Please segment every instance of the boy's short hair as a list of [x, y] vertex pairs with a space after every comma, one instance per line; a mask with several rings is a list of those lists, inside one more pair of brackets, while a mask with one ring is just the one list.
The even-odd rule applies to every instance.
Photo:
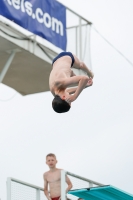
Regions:
[[51, 157], [55, 157], [56, 159], [56, 155], [52, 153], [50, 153], [46, 155], [46, 158], [50, 156]]
[[69, 111], [70, 107], [69, 103], [68, 103], [64, 100], [63, 100], [59, 97], [61, 96], [55, 95], [55, 97], [52, 102], [52, 106], [55, 112], [60, 113], [66, 112]]

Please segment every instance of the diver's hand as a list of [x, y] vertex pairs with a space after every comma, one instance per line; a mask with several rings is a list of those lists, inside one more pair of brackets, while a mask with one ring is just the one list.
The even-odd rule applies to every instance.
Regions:
[[75, 99], [76, 99], [74, 95], [71, 95], [67, 96], [68, 97], [64, 100], [68, 103], [72, 103], [71, 102], [75, 101]]
[[86, 87], [92, 86], [93, 84], [93, 79], [90, 77], [87, 84], [86, 83]]

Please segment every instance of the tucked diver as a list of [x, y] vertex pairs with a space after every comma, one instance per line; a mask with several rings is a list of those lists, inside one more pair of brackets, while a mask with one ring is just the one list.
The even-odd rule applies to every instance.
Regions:
[[[49, 84], [50, 90], [54, 97], [53, 101], [52, 102], [52, 106], [55, 112], [59, 113], [68, 112], [71, 106], [71, 102], [75, 101], [84, 88], [93, 84], [93, 80], [92, 80], [94, 76], [92, 72], [88, 69], [84, 62], [82, 62], [74, 55], [70, 52], [63, 52], [53, 59], [52, 66], [53, 66], [49, 79]], [[81, 69], [86, 72], [88, 76], [84, 75], [75, 75], [73, 71], [72, 72], [72, 68]], [[73, 85], [77, 85], [77, 87], [75, 88], [71, 88], [69, 87]]]

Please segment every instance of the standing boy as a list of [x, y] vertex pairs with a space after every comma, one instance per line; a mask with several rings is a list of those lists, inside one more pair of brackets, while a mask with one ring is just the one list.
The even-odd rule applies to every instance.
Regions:
[[[56, 156], [52, 153], [51, 153], [46, 156], [46, 163], [48, 166], [50, 170], [44, 173], [43, 177], [44, 179], [44, 193], [46, 196], [48, 200], [60, 200], [61, 196], [61, 170], [63, 169], [60, 169], [56, 168], [57, 160], [56, 161]], [[69, 178], [66, 175], [66, 181], [67, 185], [68, 185], [66, 189], [66, 193], [72, 188], [72, 184]], [[48, 185], [50, 190], [49, 192], [48, 190]]]

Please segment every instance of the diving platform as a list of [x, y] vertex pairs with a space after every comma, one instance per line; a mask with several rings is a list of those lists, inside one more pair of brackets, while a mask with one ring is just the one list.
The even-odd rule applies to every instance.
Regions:
[[62, 184], [61, 182], [62, 189], [61, 190], [62, 194], [60, 199], [65, 200], [65, 182], [64, 182], [66, 178], [64, 177], [68, 176], [70, 179], [73, 185], [73, 186], [72, 190], [69, 191], [67, 195], [67, 198], [73, 200], [133, 200], [133, 195], [119, 189], [111, 185], [106, 185], [80, 176], [66, 171], [62, 170], [61, 175]]
[[[62, 170], [61, 173], [61, 200], [72, 200], [133, 200], [133, 194], [130, 194], [122, 190], [111, 185], [105, 185], [101, 183], [92, 180], [72, 173], [67, 171]], [[47, 200], [46, 196], [44, 194], [44, 190], [42, 187], [31, 184], [17, 179], [16, 178], [8, 177], [6, 187], [7, 185], [7, 200], [17, 200], [15, 199], [24, 200], [34, 200], [32, 199], [39, 200]], [[66, 176], [68, 176], [72, 182], [73, 188], [66, 195], [66, 187], [67, 189], [66, 180]]]
[[38, 93], [46, 91], [49, 91], [49, 75], [52, 68], [51, 64], [53, 59], [57, 54], [61, 52], [61, 49], [57, 47], [48, 41], [38, 36], [23, 28], [11, 21], [4, 17], [0, 15], [0, 82], [14, 89], [18, 92], [23, 95]]
[[[69, 51], [73, 53], [78, 56], [81, 60], [85, 62], [89, 68], [91, 68], [90, 55], [90, 28], [92, 23], [78, 14], [72, 10], [62, 5], [57, 1], [51, 1], [55, 5], [50, 7], [51, 13], [53, 12], [58, 16], [58, 6], [65, 7], [62, 9], [66, 9], [66, 21], [63, 14], [63, 18], [58, 20], [45, 11], [47, 1], [43, 1], [39, 0], [35, 5], [32, 5], [32, 1], [28, 3], [24, 1], [20, 2], [16, 2], [12, 1], [2, 1], [0, 9], [0, 82], [12, 88], [22, 95], [34, 94], [49, 91], [49, 77], [52, 67], [51, 63], [54, 57], [65, 49], [61, 48], [63, 39], [58, 41], [58, 37], [55, 37], [55, 35], [62, 38], [62, 25], [61, 21], [64, 21], [63, 27], [65, 27], [65, 34], [67, 34], [67, 42], [65, 51]], [[51, 40], [54, 39], [57, 45], [44, 37], [43, 36], [36, 34], [41, 32], [49, 37], [51, 33]], [[81, 71], [76, 70], [75, 73], [78, 74], [85, 74]]]
[[88, 200], [133, 200], [133, 195], [131, 195], [113, 186], [109, 185], [107, 186], [103, 186], [91, 188], [78, 190], [69, 191], [68, 193], [77, 197], [79, 198], [77, 199]]

